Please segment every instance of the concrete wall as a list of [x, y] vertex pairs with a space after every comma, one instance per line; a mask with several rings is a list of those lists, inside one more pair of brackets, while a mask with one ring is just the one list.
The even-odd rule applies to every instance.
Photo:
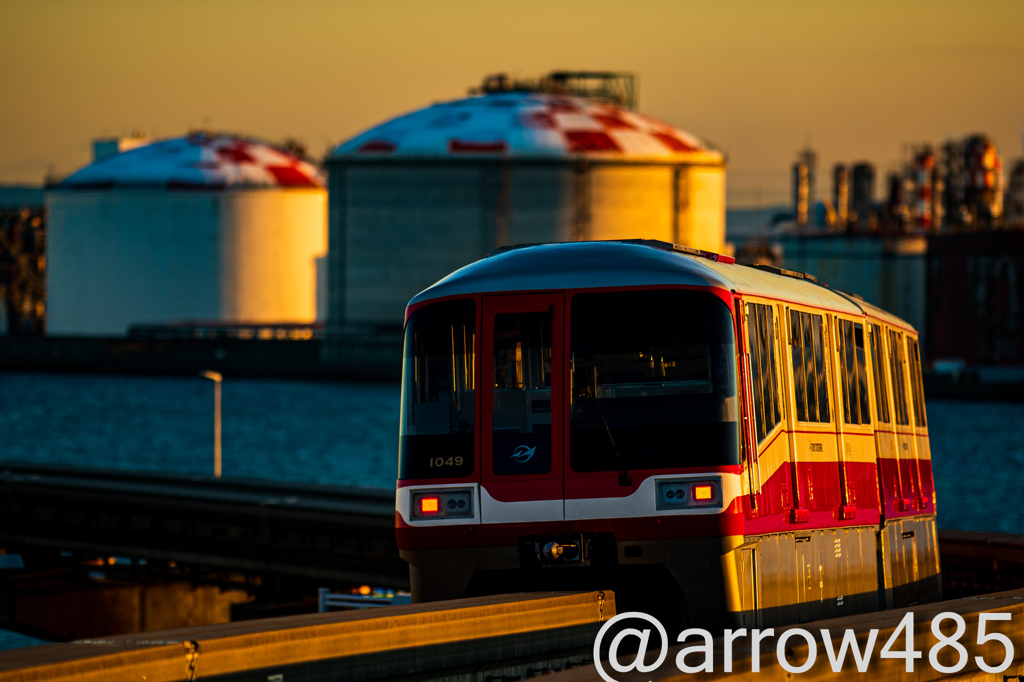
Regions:
[[46, 195], [50, 218], [48, 242], [48, 333], [55, 335], [123, 335], [132, 323], [209, 320], [245, 322], [312, 322], [316, 316], [316, 258], [326, 251], [325, 193], [318, 189], [207, 191], [121, 190], [54, 190]]
[[163, 584], [138, 584], [113, 581], [74, 582], [64, 583], [55, 580], [39, 584], [28, 581], [15, 584], [10, 625], [60, 638], [74, 639], [118, 635], [231, 622], [231, 605], [246, 602], [252, 598], [241, 590], [178, 582]]
[[[934, 235], [929, 238], [928, 267], [928, 295], [929, 355], [936, 359], [959, 359], [974, 367], [987, 365], [1000, 368], [991, 379], [991, 383], [1016, 382], [1024, 365], [1024, 230], [1006, 230], [952, 235]], [[1009, 371], [1008, 366], [1016, 366], [1017, 371]], [[983, 380], [988, 372], [981, 370]]]

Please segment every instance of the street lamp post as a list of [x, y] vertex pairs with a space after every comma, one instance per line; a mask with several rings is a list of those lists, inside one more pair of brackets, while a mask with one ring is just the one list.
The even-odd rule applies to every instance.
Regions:
[[214, 397], [214, 477], [220, 477], [222, 472], [221, 441], [221, 390], [222, 376], [220, 373], [212, 371], [202, 371], [199, 376], [212, 380], [215, 386]]

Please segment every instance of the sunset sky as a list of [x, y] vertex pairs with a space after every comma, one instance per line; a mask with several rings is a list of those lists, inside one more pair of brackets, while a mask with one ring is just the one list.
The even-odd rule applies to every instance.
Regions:
[[787, 202], [788, 168], [797, 150], [809, 141], [817, 150], [823, 175], [837, 161], [873, 160], [882, 173], [896, 165], [906, 144], [988, 132], [1006, 160], [1024, 156], [1024, 2], [873, 1], [833, 2], [534, 1], [508, 3], [384, 0], [358, 2], [298, 0], [131, 2], [115, 0], [4, 0], [0, 5], [0, 93], [0, 183], [40, 183], [48, 169], [64, 175], [89, 162], [92, 138], [141, 130], [158, 137], [181, 135], [193, 126], [242, 133], [274, 141], [297, 137], [319, 158], [330, 146], [391, 117], [441, 100], [458, 98], [490, 72], [534, 77], [555, 69], [625, 70], [640, 77], [640, 109], [717, 145], [729, 154], [729, 201], [734, 206]]

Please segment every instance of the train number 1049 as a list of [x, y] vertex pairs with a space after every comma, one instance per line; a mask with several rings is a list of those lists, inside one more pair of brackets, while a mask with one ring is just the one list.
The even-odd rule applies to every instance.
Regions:
[[464, 458], [460, 456], [452, 457], [445, 458], [443, 457], [429, 458], [429, 466], [432, 468], [438, 468], [454, 466], [460, 466], [464, 463]]

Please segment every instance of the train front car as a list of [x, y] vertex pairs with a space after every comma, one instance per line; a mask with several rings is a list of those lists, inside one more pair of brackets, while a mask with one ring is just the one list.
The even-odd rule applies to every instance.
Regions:
[[403, 386], [397, 532], [402, 555], [410, 562], [414, 597], [419, 601], [535, 589], [614, 588], [621, 602], [652, 596], [656, 603], [703, 614], [722, 614], [737, 608], [724, 598], [734, 593], [721, 566], [743, 542], [737, 355], [731, 295], [712, 274], [669, 250], [636, 244], [592, 243], [536, 246], [510, 250], [465, 267], [415, 298], [408, 308]]
[[[795, 375], [781, 371], [783, 334], [758, 328], [756, 321], [780, 320], [789, 308], [767, 297], [782, 293], [843, 307], [842, 313], [864, 315], [850, 301], [814, 284], [728, 264], [714, 255], [658, 242], [593, 242], [514, 247], [460, 269], [413, 299], [407, 310], [396, 521], [399, 549], [409, 564], [415, 602], [532, 590], [614, 589], [620, 610], [633, 608], [657, 615], [665, 624], [763, 625], [879, 608], [880, 565], [874, 548], [881, 526], [873, 450], [840, 462], [836, 408], [830, 422], [805, 428], [787, 391]], [[820, 376], [820, 401], [839, 405], [838, 383]], [[826, 452], [803, 455], [804, 440], [824, 441], [828, 433], [833, 440]], [[772, 337], [771, 377], [766, 376], [765, 334]], [[770, 382], [775, 403], [767, 413], [764, 399]], [[761, 342], [751, 359], [750, 329]]]

